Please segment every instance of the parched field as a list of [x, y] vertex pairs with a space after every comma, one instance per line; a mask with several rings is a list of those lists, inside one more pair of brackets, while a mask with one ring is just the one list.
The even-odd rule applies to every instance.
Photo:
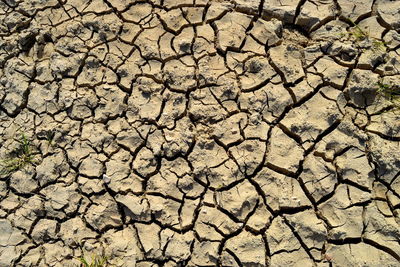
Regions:
[[400, 267], [400, 1], [395, 0], [90, 0], [0, 0], [0, 267], [81, 266], [79, 261], [107, 261], [95, 266], [148, 267], [199, 266], [342, 267]]

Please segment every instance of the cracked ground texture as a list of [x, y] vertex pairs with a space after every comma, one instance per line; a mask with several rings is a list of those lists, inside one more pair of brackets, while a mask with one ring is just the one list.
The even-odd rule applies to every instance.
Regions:
[[400, 266], [400, 114], [393, 111], [391, 102], [377, 96], [375, 91], [378, 81], [400, 85], [400, 1], [392, 0], [142, 0], [0, 0], [0, 159], [9, 159], [18, 148], [20, 135], [26, 135], [32, 160], [19, 169], [0, 175], [0, 266], [78, 266], [77, 257], [94, 254], [106, 256], [109, 266], [319, 266]]

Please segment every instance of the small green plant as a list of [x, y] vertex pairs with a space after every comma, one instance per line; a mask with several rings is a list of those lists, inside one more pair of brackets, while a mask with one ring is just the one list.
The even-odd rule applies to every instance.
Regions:
[[347, 20], [353, 25], [353, 29], [345, 34], [342, 35], [346, 35], [353, 39], [356, 43], [359, 43], [365, 40], [369, 40], [372, 44], [371, 50], [376, 51], [385, 51], [385, 42], [382, 41], [376, 38], [370, 36], [369, 32], [368, 32], [364, 30], [352, 20], [348, 18]]
[[373, 39], [372, 42], [372, 49], [376, 51], [378, 50], [383, 51], [385, 51], [385, 42], [377, 39]]
[[361, 29], [360, 27], [353, 22], [352, 23], [354, 27], [355, 28], [351, 31], [349, 33], [350, 36], [355, 37], [353, 38], [357, 41], [362, 41], [369, 38], [369, 34]]
[[54, 146], [54, 142], [55, 132], [53, 131], [47, 131], [46, 134], [46, 139], [48, 143], [48, 145], [53, 147]]
[[103, 256], [96, 255], [92, 255], [92, 257], [90, 263], [86, 260], [84, 256], [82, 256], [79, 258], [78, 259], [81, 263], [80, 267], [105, 267], [107, 262], [107, 257]]
[[24, 133], [20, 133], [20, 137], [17, 141], [19, 145], [15, 150], [10, 153], [8, 158], [0, 161], [0, 175], [8, 175], [23, 168], [28, 164], [33, 164], [35, 156], [31, 142]]
[[389, 101], [392, 104], [393, 110], [400, 110], [400, 86], [389, 84], [379, 81], [377, 84], [376, 92], [377, 92], [378, 97], [382, 97]]

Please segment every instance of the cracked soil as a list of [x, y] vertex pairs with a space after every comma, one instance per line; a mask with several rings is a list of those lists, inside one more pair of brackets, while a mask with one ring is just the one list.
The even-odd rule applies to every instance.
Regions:
[[[3, 169], [0, 179], [0, 266], [80, 266], [77, 258], [94, 254], [107, 257], [109, 267], [202, 266], [395, 267], [400, 265], [400, 116], [389, 100], [376, 93], [378, 83], [400, 85], [400, 0], [10, 0], [0, 0], [0, 165]], [[21, 150], [21, 136], [25, 136], [27, 141]]]

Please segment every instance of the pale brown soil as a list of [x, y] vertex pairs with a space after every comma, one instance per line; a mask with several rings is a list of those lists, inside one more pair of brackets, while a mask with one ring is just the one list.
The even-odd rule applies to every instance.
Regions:
[[[180, 0], [1, 0], [0, 5], [0, 182], [0, 266], [80, 266], [77, 257], [95, 254], [107, 257], [108, 266], [264, 266], [373, 267], [400, 266], [400, 116], [389, 100], [377, 95], [378, 84], [400, 85], [400, 1], [386, 0], [241, 0], [232, 1]], [[19, 151], [21, 135], [27, 137], [26, 152]], [[20, 160], [20, 168], [13, 168], [10, 159]]]

